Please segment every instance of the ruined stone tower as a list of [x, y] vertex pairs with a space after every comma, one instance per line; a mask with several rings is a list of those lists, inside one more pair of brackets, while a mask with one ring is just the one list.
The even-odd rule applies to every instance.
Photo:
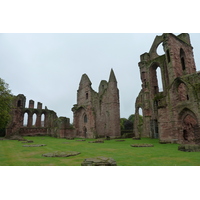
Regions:
[[[135, 107], [135, 114], [134, 133], [136, 137], [142, 136], [143, 137], [150, 137], [171, 142], [176, 141], [179, 143], [194, 143], [199, 141], [200, 107], [200, 73], [196, 71], [195, 62], [193, 56], [193, 48], [190, 42], [189, 34], [184, 33], [177, 36], [171, 33], [167, 33], [160, 36], [156, 36], [150, 51], [141, 55], [139, 65], [142, 84], [142, 88], [136, 100]], [[162, 84], [162, 90], [159, 90], [160, 86], [158, 83], [157, 68], [160, 68]], [[157, 53], [157, 49], [162, 43], [164, 54], [159, 56]], [[139, 109], [142, 108], [143, 118], [143, 126], [139, 121]]]
[[89, 138], [93, 138], [104, 137], [108, 136], [112, 138], [120, 137], [120, 123], [119, 100], [119, 91], [117, 87], [117, 81], [113, 70], [111, 70], [109, 80], [108, 82], [104, 80], [100, 81], [99, 89], [98, 93], [93, 90], [91, 86], [92, 84], [90, 80], [86, 74], [83, 74], [81, 79], [77, 93], [77, 102], [72, 109], [74, 116], [75, 137]]

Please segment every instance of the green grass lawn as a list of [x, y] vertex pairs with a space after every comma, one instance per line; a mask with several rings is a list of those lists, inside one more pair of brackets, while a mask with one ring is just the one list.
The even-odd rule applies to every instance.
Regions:
[[[200, 166], [200, 152], [186, 152], [178, 151], [178, 144], [159, 144], [158, 140], [156, 139], [143, 138], [140, 140], [125, 139], [125, 142], [117, 142], [113, 139], [114, 140], [105, 140], [104, 143], [88, 143], [88, 141], [92, 141], [92, 139], [87, 139], [84, 141], [69, 140], [44, 136], [46, 137], [36, 137], [23, 137], [26, 139], [35, 141], [29, 144], [45, 144], [48, 146], [38, 147], [23, 147], [24, 144], [20, 141], [14, 140], [0, 140], [0, 166], [80, 166], [83, 160], [87, 158], [99, 156], [112, 157], [116, 161], [118, 166]], [[69, 157], [43, 157], [42, 154], [54, 151], [77, 151], [81, 153], [80, 155]], [[147, 143], [154, 144], [154, 147], [131, 147], [130, 144], [136, 144], [139, 143]], [[66, 144], [64, 143], [69, 142]]]

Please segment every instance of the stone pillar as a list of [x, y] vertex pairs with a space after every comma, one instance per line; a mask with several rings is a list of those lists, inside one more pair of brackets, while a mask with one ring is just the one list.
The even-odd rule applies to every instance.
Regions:
[[37, 109], [42, 109], [42, 103], [40, 102], [38, 102], [37, 107]]
[[37, 127], [41, 127], [41, 114], [37, 114], [36, 123], [35, 127], [36, 126]]
[[[32, 122], [33, 118], [32, 120], [32, 114], [29, 113], [28, 116], [28, 122], [27, 127], [32, 127]], [[30, 106], [30, 104], [28, 105]], [[34, 105], [34, 104], [33, 103], [33, 105]], [[31, 107], [29, 107], [29, 108], [30, 108]]]
[[29, 100], [29, 108], [34, 108], [34, 101], [33, 100]]

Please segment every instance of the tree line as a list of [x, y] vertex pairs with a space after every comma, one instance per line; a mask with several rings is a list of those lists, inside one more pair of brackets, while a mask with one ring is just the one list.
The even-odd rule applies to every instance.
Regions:
[[[129, 119], [124, 118], [120, 118], [120, 123], [121, 131], [129, 130], [133, 130], [134, 128], [134, 120], [135, 116], [136, 115], [132, 114], [127, 118]], [[143, 116], [139, 115], [139, 119], [140, 123], [138, 124], [143, 124]]]
[[11, 89], [10, 91], [9, 86], [3, 79], [0, 78], [0, 135], [1, 137], [5, 135], [5, 130], [7, 125], [9, 121], [11, 116], [10, 117], [10, 112], [12, 104], [13, 96], [11, 93]]

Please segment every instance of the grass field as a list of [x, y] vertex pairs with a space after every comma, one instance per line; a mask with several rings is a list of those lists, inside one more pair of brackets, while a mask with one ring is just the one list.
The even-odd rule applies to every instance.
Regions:
[[[35, 141], [29, 144], [46, 144], [46, 146], [40, 147], [23, 147], [22, 141], [12, 140], [0, 140], [0, 166], [80, 166], [84, 159], [87, 158], [99, 156], [112, 157], [116, 161], [118, 166], [200, 166], [200, 152], [186, 152], [178, 151], [178, 144], [159, 144], [157, 139], [142, 138], [141, 140], [124, 139], [126, 140], [122, 142], [118, 142], [115, 140], [105, 140], [104, 143], [88, 143], [88, 141], [92, 141], [92, 139], [87, 139], [84, 141], [69, 140], [44, 136], [46, 137], [36, 137], [23, 137], [26, 139]], [[54, 151], [77, 151], [81, 153], [80, 155], [69, 157], [43, 157], [42, 154]], [[130, 144], [137, 144], [140, 143], [149, 143], [154, 145], [154, 147], [131, 147]]]

